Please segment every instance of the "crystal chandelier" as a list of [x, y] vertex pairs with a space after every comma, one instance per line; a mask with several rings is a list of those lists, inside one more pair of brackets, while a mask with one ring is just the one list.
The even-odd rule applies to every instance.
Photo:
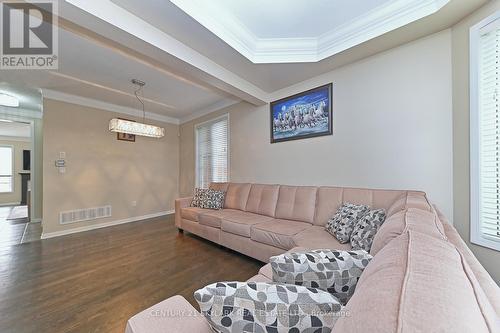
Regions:
[[141, 104], [143, 113], [143, 123], [116, 118], [110, 120], [109, 127], [109, 131], [130, 134], [149, 137], [160, 138], [165, 135], [165, 129], [160, 127], [148, 124], [145, 123], [145, 107], [144, 103], [139, 96], [138, 93], [139, 92], [143, 93], [143, 87], [145, 86], [145, 82], [133, 78], [132, 82], [136, 87], [134, 94]]

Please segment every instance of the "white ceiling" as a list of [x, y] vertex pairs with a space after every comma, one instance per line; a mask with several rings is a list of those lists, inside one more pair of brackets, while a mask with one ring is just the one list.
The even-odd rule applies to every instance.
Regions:
[[203, 86], [198, 85], [145, 64], [110, 47], [104, 46], [65, 30], [60, 30], [59, 70], [55, 71], [36, 70], [26, 71], [3, 71], [2, 79], [14, 84], [33, 85], [40, 88], [83, 97], [132, 108], [139, 108], [140, 104], [133, 94], [135, 88], [130, 81], [134, 77], [146, 82], [144, 93], [147, 111], [174, 118], [188, 117], [193, 113], [213, 105], [228, 97]]
[[[40, 89], [34, 88], [29, 88], [25, 85], [20, 85], [18, 84], [14, 85], [8, 82], [8, 76], [12, 74], [11, 71], [0, 71], [0, 93], [5, 93], [12, 96], [16, 97], [19, 101], [19, 108], [24, 110], [38, 113], [42, 112], [42, 97]], [[0, 106], [0, 116], [3, 111], [6, 111], [6, 113], [10, 113], [14, 108]]]
[[436, 12], [451, 0], [342, 0], [275, 0], [271, 1], [261, 0], [246, 1], [216, 0], [169, 0], [253, 63], [283, 63], [316, 62], [432, 14]]
[[[391, 2], [393, 0], [317, 0], [313, 1], [295, 0], [254, 0], [250, 1], [226, 0], [211, 0], [210, 4], [216, 12], [222, 13], [224, 11], [242, 24], [258, 38], [283, 38], [316, 37], [334, 29], [385, 3]], [[178, 0], [172, 2], [188, 2], [192, 0]]]
[[8, 139], [4, 137], [28, 138], [32, 137], [31, 136], [31, 128], [30, 124], [21, 123], [17, 122], [5, 122], [1, 121], [1, 116], [0, 119], [0, 136], [4, 139]]
[[437, 13], [352, 48], [334, 56], [315, 63], [271, 64], [254, 64], [210, 31], [169, 1], [164, 0], [158, 1], [112, 0], [113, 2], [166, 33], [190, 48], [235, 74], [239, 77], [268, 93], [271, 93], [330, 71], [342, 66], [433, 33], [437, 32], [449, 27], [481, 6], [489, 0], [452, 0]]
[[[146, 111], [160, 116], [169, 121], [184, 121], [242, 100], [258, 105], [268, 103], [279, 90], [353, 62], [449, 27], [489, 0], [450, 0], [449, 4], [434, 14], [351, 48], [336, 55], [314, 63], [254, 64], [216, 35], [171, 2], [166, 0], [60, 0], [60, 14], [59, 71], [30, 70], [0, 71], [0, 80], [16, 85], [40, 88], [51, 96], [76, 96], [112, 104], [117, 106], [136, 110], [140, 106], [135, 99], [130, 79], [137, 78], [145, 81]], [[273, 38], [285, 32], [295, 31], [301, 38], [331, 28], [333, 23], [341, 25], [352, 19], [364, 4], [364, 10], [382, 4], [385, 0], [315, 0], [316, 7], [339, 5], [346, 11], [331, 12], [317, 25], [301, 25], [291, 30], [293, 22], [314, 14], [310, 6], [304, 6], [305, 0], [282, 0], [264, 1], [268, 5], [252, 11], [246, 6], [265, 0], [242, 1], [210, 0], [225, 5], [264, 38]], [[268, 28], [272, 20], [267, 21], [268, 29], [256, 24], [254, 18], [259, 16], [263, 9], [274, 15], [282, 9], [288, 18], [275, 28]], [[284, 3], [294, 2], [296, 6], [284, 7]], [[248, 11], [250, 16], [241, 15]]]

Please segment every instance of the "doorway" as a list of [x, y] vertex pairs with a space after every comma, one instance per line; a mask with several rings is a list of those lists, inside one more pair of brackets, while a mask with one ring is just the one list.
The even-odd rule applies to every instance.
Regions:
[[36, 202], [35, 194], [34, 169], [34, 124], [29, 122], [14, 121], [0, 118], [0, 248], [29, 242], [40, 239], [42, 229], [41, 224], [32, 218]]

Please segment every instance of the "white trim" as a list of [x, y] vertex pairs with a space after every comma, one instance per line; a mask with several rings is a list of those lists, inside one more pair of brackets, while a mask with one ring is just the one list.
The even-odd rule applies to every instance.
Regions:
[[20, 206], [20, 202], [14, 202], [10, 203], [0, 203], [0, 207], [15, 206]]
[[9, 136], [0, 136], [0, 140], [3, 141], [23, 142], [31, 142], [31, 138], [27, 137]]
[[26, 109], [20, 108], [11, 108], [0, 106], [0, 115], [2, 119], [4, 119], [16, 121], [23, 121], [27, 118], [34, 119], [42, 119], [43, 115], [43, 112]]
[[385, 3], [343, 25], [316, 37], [306, 38], [259, 38], [228, 10], [209, 1], [203, 0], [169, 0], [241, 54], [254, 63], [281, 63], [316, 62], [339, 53], [347, 49], [377, 37], [434, 13], [446, 5], [450, 0], [396, 0]]
[[198, 144], [197, 146], [198, 138], [198, 133], [197, 129], [202, 126], [206, 124], [215, 122], [221, 119], [227, 119], [227, 177], [227, 182], [231, 181], [230, 180], [230, 162], [231, 158], [230, 151], [231, 151], [230, 146], [230, 113], [226, 113], [219, 116], [210, 119], [206, 121], [201, 122], [194, 125], [194, 132], [195, 138], [194, 142], [195, 148], [195, 186], [199, 188], [199, 184], [198, 166], [199, 162], [198, 157]]
[[15, 193], [15, 185], [16, 185], [15, 181], [15, 177], [16, 171], [15, 173], [16, 168], [15, 159], [15, 148], [13, 145], [7, 144], [0, 144], [0, 147], [6, 148], [10, 148], [11, 150], [11, 176], [10, 174], [11, 180], [11, 191], [1, 192], [0, 193], [1, 194], [10, 194]]
[[500, 18], [500, 11], [498, 11], [470, 28], [470, 49], [469, 47], [470, 59], [470, 153], [470, 242], [476, 244], [500, 251], [500, 242], [496, 242], [486, 238], [482, 234], [480, 230], [480, 161], [480, 151], [479, 114], [479, 41], [481, 29]]
[[194, 112], [190, 115], [181, 119], [179, 124], [183, 124], [192, 120], [194, 120], [203, 116], [214, 112], [225, 108], [241, 102], [241, 100], [225, 99], [216, 103], [201, 110]]
[[103, 228], [127, 223], [131, 223], [145, 220], [172, 214], [176, 211], [171, 210], [155, 213], [134, 217], [118, 220], [97, 224], [89, 225], [70, 229], [59, 231], [46, 233], [42, 233], [41, 239], [47, 239], [67, 235], [82, 232]]
[[[142, 110], [122, 106], [84, 97], [64, 93], [52, 90], [44, 89], [43, 88], [42, 93], [44, 99], [49, 99], [94, 108], [106, 111], [129, 115], [129, 116], [142, 117]], [[179, 120], [175, 118], [154, 113], [146, 112], [146, 118], [167, 123], [179, 124]]]
[[35, 119], [41, 119], [43, 114], [43, 102], [42, 105], [42, 109], [40, 112], [36, 111], [32, 111], [20, 109], [18, 113], [14, 114], [7, 114], [3, 113], [0, 107], [0, 117], [4, 119], [11, 120], [17, 122], [29, 124], [31, 129], [31, 135], [30, 148], [31, 154], [30, 158], [31, 162], [31, 174], [30, 178], [31, 188], [31, 209], [30, 216], [35, 216], [36, 208], [35, 191], [36, 193], [36, 178], [37, 174], [36, 169], [36, 160], [35, 127]]

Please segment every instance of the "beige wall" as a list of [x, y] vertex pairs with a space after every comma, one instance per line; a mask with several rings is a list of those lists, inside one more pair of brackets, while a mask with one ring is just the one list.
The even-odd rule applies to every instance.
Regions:
[[23, 150], [31, 150], [31, 143], [28, 141], [22, 141], [0, 140], [0, 146], [12, 146], [14, 150], [14, 191], [11, 193], [0, 193], [0, 205], [12, 204], [13, 203], [19, 204], [21, 201], [21, 175], [18, 173], [23, 171]]
[[334, 127], [333, 136], [271, 144], [269, 140], [269, 106], [255, 107], [246, 103], [239, 104], [181, 125], [180, 176], [180, 193], [185, 196], [192, 192], [195, 180], [194, 125], [223, 113], [230, 113], [230, 177], [232, 181], [240, 181], [291, 184], [334, 185], [425, 190], [450, 218], [452, 211], [452, 144], [451, 49], [450, 30], [442, 32], [350, 65], [277, 93], [276, 99], [333, 81]]
[[[151, 214], [169, 211], [174, 208], [174, 200], [178, 195], [179, 152], [178, 125], [147, 121], [166, 127], [166, 136], [161, 139], [138, 137], [135, 143], [116, 140], [116, 134], [108, 131], [109, 120], [123, 115], [51, 100], [44, 100], [43, 170], [44, 174], [43, 229], [44, 234]], [[113, 218], [63, 225], [59, 225], [59, 212], [69, 210], [94, 207], [112, 204]], [[59, 158], [59, 152], [66, 152], [67, 172], [61, 175], [54, 165], [54, 161]], [[138, 202], [134, 208], [132, 201]]]
[[469, 181], [470, 177], [469, 170], [470, 161], [469, 154], [469, 28], [496, 11], [500, 9], [500, 1], [492, 1], [452, 28], [453, 92], [453, 138], [454, 148], [453, 152], [454, 160], [454, 224], [458, 231], [480, 261], [500, 285], [500, 252], [475, 245], [470, 243], [470, 212]]

